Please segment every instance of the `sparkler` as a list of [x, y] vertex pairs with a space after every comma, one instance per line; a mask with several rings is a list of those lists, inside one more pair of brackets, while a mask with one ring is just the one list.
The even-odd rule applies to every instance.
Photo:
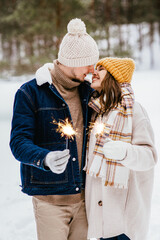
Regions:
[[57, 125], [58, 127], [56, 131], [60, 133], [61, 135], [61, 137], [65, 137], [66, 139], [66, 150], [68, 147], [68, 139], [72, 139], [73, 140], [75, 135], [77, 135], [77, 130], [74, 130], [72, 124], [70, 123], [68, 118], [64, 120], [62, 120], [58, 122], [54, 119], [53, 119], [52, 123]]
[[96, 121], [94, 122], [91, 122], [89, 127], [91, 130], [94, 129], [94, 132], [97, 139], [98, 136], [102, 136], [104, 132], [105, 125], [101, 120], [101, 118]]

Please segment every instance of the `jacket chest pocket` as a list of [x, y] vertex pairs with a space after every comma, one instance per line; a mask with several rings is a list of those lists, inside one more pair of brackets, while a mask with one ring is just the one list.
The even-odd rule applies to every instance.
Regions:
[[42, 144], [51, 143], [62, 141], [66, 140], [65, 139], [64, 136], [62, 139], [62, 136], [60, 132], [58, 132], [58, 123], [63, 121], [66, 118], [64, 109], [58, 108], [57, 109], [51, 108], [43, 108], [45, 109], [40, 109], [37, 113], [37, 120], [36, 118], [37, 126], [37, 135], [36, 139], [38, 139], [38, 142]]

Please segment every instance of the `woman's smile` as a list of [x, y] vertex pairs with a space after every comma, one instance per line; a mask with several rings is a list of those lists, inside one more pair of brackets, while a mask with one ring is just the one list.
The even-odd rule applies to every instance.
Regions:
[[99, 80], [101, 78], [97, 77], [93, 76], [95, 77], [92, 77], [92, 83], [93, 83]]

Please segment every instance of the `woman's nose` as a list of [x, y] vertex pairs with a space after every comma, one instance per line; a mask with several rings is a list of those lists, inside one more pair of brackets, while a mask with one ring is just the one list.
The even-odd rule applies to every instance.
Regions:
[[94, 76], [96, 76], [98, 71], [95, 69], [93, 73]]

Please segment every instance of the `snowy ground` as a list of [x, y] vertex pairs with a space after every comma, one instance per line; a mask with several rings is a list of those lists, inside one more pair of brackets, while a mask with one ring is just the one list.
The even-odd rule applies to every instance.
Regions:
[[[0, 180], [0, 189], [1, 193], [0, 202], [0, 240], [36, 240], [36, 232], [33, 212], [32, 208], [31, 197], [21, 193], [19, 185], [20, 184], [19, 167], [19, 163], [13, 158], [8, 145], [9, 139], [13, 100], [15, 91], [22, 84], [19, 82], [8, 82], [0, 81], [0, 141], [1, 157]], [[140, 71], [135, 73], [132, 84], [134, 89], [136, 98], [146, 109], [148, 113], [155, 133], [155, 138], [159, 157], [160, 155], [160, 134], [160, 71], [146, 71], [144, 72]], [[155, 170], [155, 182], [153, 196], [151, 222], [149, 232], [148, 240], [160, 240], [160, 192], [159, 188], [160, 176], [160, 163], [158, 163]]]

